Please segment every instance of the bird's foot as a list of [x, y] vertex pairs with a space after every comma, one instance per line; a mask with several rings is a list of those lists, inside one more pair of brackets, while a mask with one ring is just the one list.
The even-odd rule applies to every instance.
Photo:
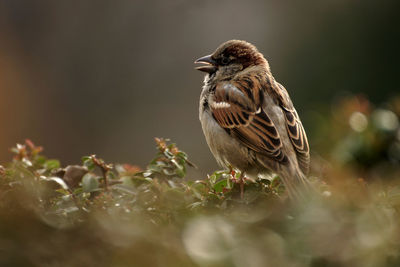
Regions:
[[244, 196], [244, 192], [245, 180], [246, 180], [244, 172], [241, 172], [239, 179], [240, 193], [240, 197], [243, 201]]
[[239, 183], [240, 185], [240, 196], [243, 201], [244, 195], [244, 186], [245, 182], [242, 176]]
[[244, 172], [241, 172], [240, 177], [238, 178], [236, 178], [236, 171], [232, 168], [230, 168], [231, 180], [234, 183], [239, 184], [240, 190], [240, 198], [243, 199], [244, 197], [244, 187], [246, 183], [247, 180], [251, 181], [252, 179], [245, 177]]

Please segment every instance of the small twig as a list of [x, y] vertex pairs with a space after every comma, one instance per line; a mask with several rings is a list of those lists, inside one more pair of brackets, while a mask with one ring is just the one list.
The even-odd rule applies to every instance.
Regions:
[[239, 180], [240, 188], [240, 195], [242, 201], [244, 198], [244, 172], [241, 172]]
[[108, 180], [107, 175], [109, 171], [113, 168], [112, 164], [107, 164], [101, 159], [99, 159], [95, 156], [97, 155], [91, 155], [90, 157], [94, 164], [100, 168], [102, 172], [104, 179], [104, 187], [105, 191], [108, 191]]
[[196, 165], [192, 162], [187, 159], [185, 160], [188, 165], [193, 168], [198, 169], [197, 165]]

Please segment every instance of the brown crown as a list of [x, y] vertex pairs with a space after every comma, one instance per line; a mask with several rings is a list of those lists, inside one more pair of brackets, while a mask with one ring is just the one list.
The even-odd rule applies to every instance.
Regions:
[[245, 68], [252, 65], [258, 65], [267, 64], [267, 62], [263, 55], [259, 52], [255, 46], [245, 41], [239, 40], [230, 40], [220, 45], [214, 53], [213, 55], [216, 59], [221, 56], [232, 56], [239, 60], [239, 61]]

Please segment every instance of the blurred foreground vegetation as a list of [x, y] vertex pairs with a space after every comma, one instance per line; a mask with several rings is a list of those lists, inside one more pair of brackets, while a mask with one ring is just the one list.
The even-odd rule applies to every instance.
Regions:
[[186, 154], [165, 140], [156, 138], [158, 153], [145, 169], [129, 164], [109, 164], [94, 155], [83, 157], [81, 164], [62, 167], [59, 161], [42, 156], [42, 149], [29, 140], [11, 149], [14, 154], [12, 162], [0, 166], [0, 266], [400, 266], [400, 129], [399, 125], [400, 99], [396, 98], [381, 107], [375, 107], [362, 96], [348, 96], [337, 102], [331, 110], [316, 117], [314, 142], [317, 152], [313, 156], [313, 174], [311, 178], [318, 192], [300, 203], [287, 200], [279, 177], [246, 182], [244, 198], [240, 198], [237, 172], [217, 171], [202, 180], [194, 181], [186, 177], [186, 168], [193, 166]]

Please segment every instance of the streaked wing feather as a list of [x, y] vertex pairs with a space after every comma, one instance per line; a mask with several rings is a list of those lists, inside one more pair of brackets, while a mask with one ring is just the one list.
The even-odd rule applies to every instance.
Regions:
[[[282, 143], [278, 132], [273, 123], [264, 111], [260, 108], [261, 103], [257, 102], [247, 97], [249, 88], [244, 88], [242, 83], [231, 83], [228, 85], [221, 85], [216, 87], [214, 102], [210, 105], [213, 116], [218, 123], [224, 128], [234, 137], [250, 149], [273, 158], [278, 161], [282, 162], [288, 160], [282, 151]], [[219, 104], [221, 103], [229, 103], [229, 105]], [[259, 90], [261, 86], [255, 88]], [[257, 91], [257, 95], [262, 93]]]
[[309, 152], [309, 146], [305, 131], [301, 122], [295, 110], [289, 110], [285, 107], [281, 107], [283, 108], [286, 119], [286, 124], [289, 137], [294, 147], [297, 154], [298, 163], [300, 168], [304, 174], [308, 174], [309, 170], [309, 163], [310, 159]]
[[[309, 145], [307, 139], [306, 133], [291, 100], [285, 88], [278, 82], [275, 81], [267, 87], [267, 91], [274, 96], [285, 114], [287, 131], [292, 144], [296, 152], [298, 164], [303, 173], [307, 175], [309, 171], [310, 158], [309, 149]], [[270, 78], [266, 80], [274, 80]]]

